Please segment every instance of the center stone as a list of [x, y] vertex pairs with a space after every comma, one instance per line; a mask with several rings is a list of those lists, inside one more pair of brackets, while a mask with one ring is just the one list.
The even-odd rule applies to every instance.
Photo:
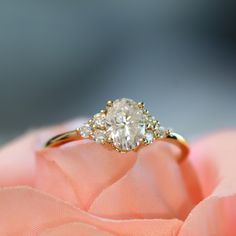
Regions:
[[113, 144], [119, 151], [129, 151], [135, 148], [139, 145], [141, 139], [144, 137], [145, 133], [146, 124], [145, 123], [145, 117], [143, 109], [138, 107], [138, 103], [130, 99], [122, 98], [124, 99], [118, 99], [114, 101], [112, 107], [108, 108], [106, 118], [106, 123], [108, 128], [108, 132], [109, 138], [113, 140]]

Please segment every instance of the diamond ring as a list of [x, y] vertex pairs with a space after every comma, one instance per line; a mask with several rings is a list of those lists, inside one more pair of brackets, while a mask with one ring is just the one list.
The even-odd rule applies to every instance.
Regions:
[[96, 142], [104, 145], [122, 153], [125, 153], [131, 151], [137, 151], [139, 148], [157, 141], [165, 141], [174, 144], [180, 148], [181, 154], [177, 157], [179, 162], [187, 157], [189, 150], [188, 144], [184, 138], [170, 129], [167, 129], [161, 126], [158, 120], [153, 117], [145, 107], [144, 102], [137, 102], [131, 99], [123, 98], [112, 101], [110, 99], [106, 104], [105, 109], [94, 115], [92, 119], [88, 120], [89, 121], [81, 126], [81, 127], [71, 131], [60, 134], [52, 138], [46, 143], [45, 147], [56, 147], [68, 142], [83, 139], [92, 139]]

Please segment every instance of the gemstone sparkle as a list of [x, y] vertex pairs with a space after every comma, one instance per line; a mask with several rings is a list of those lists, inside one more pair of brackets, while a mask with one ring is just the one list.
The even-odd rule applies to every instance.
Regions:
[[144, 139], [146, 126], [145, 119], [145, 115], [143, 109], [139, 108], [136, 102], [130, 99], [122, 98], [124, 99], [118, 99], [114, 101], [112, 107], [108, 108], [106, 117], [106, 121], [109, 137], [113, 141], [113, 145], [120, 151], [129, 151], [134, 149], [140, 144], [140, 140]]

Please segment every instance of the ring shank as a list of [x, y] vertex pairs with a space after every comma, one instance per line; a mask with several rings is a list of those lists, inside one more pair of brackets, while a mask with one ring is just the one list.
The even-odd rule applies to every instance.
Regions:
[[[177, 161], [180, 162], [184, 160], [188, 155], [189, 151], [189, 146], [187, 142], [183, 136], [179, 134], [174, 132], [170, 132], [166, 137], [162, 138], [158, 138], [154, 141], [166, 141], [164, 142], [170, 143], [176, 146], [180, 149], [181, 153], [181, 154], [176, 157]], [[60, 134], [50, 139], [45, 145], [45, 147], [57, 147], [62, 145], [66, 143], [78, 140], [84, 139], [83, 136], [82, 138], [78, 129]]]
[[180, 149], [181, 153], [181, 154], [176, 157], [177, 161], [180, 162], [181, 162], [186, 159], [189, 153], [189, 145], [185, 138], [181, 135], [177, 133], [173, 132], [170, 132], [165, 138], [161, 138], [158, 140], [163, 141], [164, 141], [172, 144], [176, 146]]
[[78, 130], [77, 129], [75, 130], [69, 131], [55, 136], [46, 142], [45, 147], [57, 147], [69, 142], [70, 142], [82, 139], [82, 137], [80, 135]]

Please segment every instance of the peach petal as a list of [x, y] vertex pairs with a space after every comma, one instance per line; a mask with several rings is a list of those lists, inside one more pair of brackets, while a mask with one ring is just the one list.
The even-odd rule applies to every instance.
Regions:
[[9, 186], [21, 184], [25, 184], [32, 185], [34, 177], [35, 169], [35, 163], [34, 150], [37, 139], [34, 132], [33, 132], [19, 138], [7, 145], [3, 147], [0, 151], [0, 186]]
[[0, 223], [0, 235], [27, 235], [36, 236], [38, 233], [57, 226], [73, 222], [80, 222], [93, 225], [102, 230], [115, 234], [127, 236], [134, 236], [147, 235], [152, 236], [177, 235], [183, 222], [175, 219], [169, 220], [161, 220], [157, 219], [149, 220], [116, 220], [104, 219], [93, 216], [60, 200], [28, 187], [10, 187], [0, 189], [0, 210], [1, 214]]
[[182, 219], [186, 216], [193, 206], [193, 202], [191, 201], [182, 175], [178, 164], [175, 160], [174, 155], [171, 148], [163, 143], [156, 143], [149, 146], [139, 152], [137, 161], [133, 168], [121, 179], [101, 193], [91, 206], [89, 212], [100, 216], [117, 219], [142, 218], [177, 218]]
[[47, 230], [39, 234], [39, 236], [79, 236], [77, 235], [86, 236], [95, 236], [93, 235], [100, 236], [111, 236], [114, 234], [109, 233], [99, 229], [94, 226], [88, 224], [76, 222], [72, 222], [74, 223], [70, 223], [58, 226]]
[[31, 131], [23, 135], [5, 146], [1, 147], [0, 152], [0, 186], [12, 186], [21, 184], [30, 185], [32, 186], [34, 182], [35, 172], [35, 150], [38, 148], [43, 146], [45, 141], [54, 135], [72, 128], [81, 123], [81, 120], [75, 120], [65, 124], [43, 129], [39, 129], [35, 131]]
[[205, 200], [201, 203], [193, 210], [184, 223], [179, 233], [179, 236], [200, 236], [198, 235], [204, 236], [208, 236], [212, 235], [217, 236], [234, 236], [236, 232], [236, 224], [235, 226], [236, 220], [236, 193], [234, 196], [222, 197], [211, 197]]
[[[76, 205], [83, 209], [87, 209], [96, 197], [102, 191], [120, 178], [132, 167], [136, 160], [136, 156], [134, 153], [130, 153], [125, 156], [115, 151], [108, 150], [103, 146], [92, 141], [83, 140], [64, 145], [58, 148], [50, 148], [39, 151], [37, 155], [39, 163], [37, 171], [37, 179], [35, 186], [40, 189], [66, 200], [71, 201], [71, 197], [73, 198], [72, 203], [75, 199], [72, 195], [68, 198], [67, 193], [73, 191], [75, 196], [77, 197], [77, 201]], [[60, 185], [67, 186], [64, 190]], [[71, 187], [71, 191], [67, 189]], [[59, 177], [60, 173], [62, 177]]]
[[201, 199], [202, 201], [202, 192], [197, 174], [189, 158], [188, 157], [185, 161], [180, 164], [180, 170], [184, 180], [186, 188], [189, 194], [189, 197], [194, 205], [195, 205], [200, 202]]
[[[236, 131], [229, 131], [227, 132], [220, 132], [206, 137], [201, 139], [193, 145], [192, 151], [190, 157], [191, 162], [196, 170], [204, 196], [206, 197], [210, 195], [215, 191], [221, 194], [225, 192], [227, 191], [229, 195], [235, 193], [236, 186], [235, 182], [236, 174], [235, 168], [236, 164], [236, 147], [235, 143], [236, 137]], [[223, 192], [221, 190], [222, 186], [224, 188]]]
[[47, 161], [46, 162], [44, 158], [38, 158], [37, 161], [37, 173], [38, 173], [35, 178], [34, 187], [38, 188], [37, 189], [50, 194], [70, 203], [71, 204], [76, 205], [81, 208], [83, 207], [83, 206], [79, 198], [76, 194], [75, 188], [70, 180], [63, 172], [57, 164], [53, 161]]
[[223, 235], [232, 236], [236, 234], [236, 181], [235, 183], [236, 175], [235, 169], [236, 163], [236, 148], [235, 144], [236, 136], [236, 132], [223, 132], [206, 137], [199, 141], [194, 145], [190, 159], [198, 173], [203, 192], [206, 198], [195, 207], [184, 223], [179, 235], [181, 236], [190, 235], [202, 235], [204, 236], [213, 235], [219, 236]]

